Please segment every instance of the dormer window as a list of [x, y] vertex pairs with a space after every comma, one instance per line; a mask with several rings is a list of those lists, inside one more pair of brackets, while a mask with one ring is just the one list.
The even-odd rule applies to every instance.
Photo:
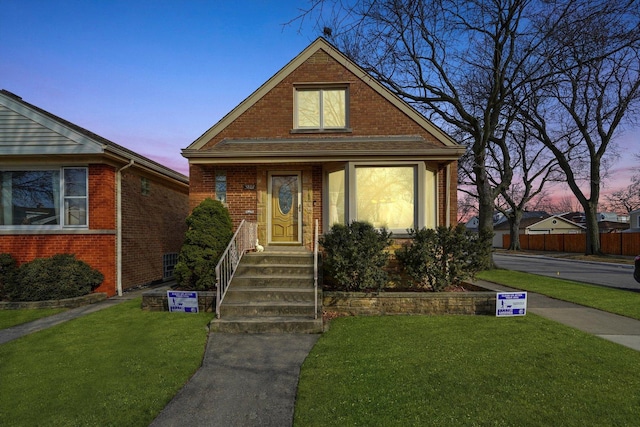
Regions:
[[315, 131], [338, 130], [342, 130], [348, 127], [347, 101], [348, 97], [346, 87], [332, 87], [297, 87], [295, 93], [295, 109], [294, 126], [296, 130], [310, 130]]

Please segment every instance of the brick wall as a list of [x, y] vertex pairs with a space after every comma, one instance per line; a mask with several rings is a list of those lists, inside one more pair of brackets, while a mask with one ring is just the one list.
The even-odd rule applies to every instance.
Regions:
[[[294, 112], [294, 95], [296, 84], [338, 82], [349, 85], [349, 125], [352, 131], [348, 133], [340, 132], [305, 133], [303, 138], [311, 138], [406, 135], [420, 135], [429, 143], [439, 147], [443, 144], [403, 112], [370, 87], [368, 82], [361, 80], [323, 51], [318, 51], [219, 133], [202, 147], [203, 151], [227, 138], [278, 138], [285, 139], [300, 138], [300, 134], [292, 132]], [[260, 199], [262, 191], [266, 192], [266, 183], [257, 186], [255, 192], [236, 187], [262, 179], [260, 173], [268, 165], [259, 165], [257, 170], [258, 176], [251, 177], [251, 167], [222, 165], [218, 167], [227, 169], [228, 187], [227, 200], [235, 226], [243, 218], [254, 220], [247, 210], [255, 210], [259, 214], [267, 202]], [[445, 163], [438, 164], [438, 195], [439, 207], [437, 217], [439, 224], [446, 224], [447, 215], [451, 224], [456, 224], [457, 200], [457, 165], [454, 161], [447, 178]], [[192, 209], [207, 197], [215, 197], [215, 165], [190, 164], [190, 208]], [[305, 227], [313, 224], [311, 218], [318, 218], [322, 229], [322, 165], [313, 165], [311, 193], [314, 202], [311, 214], [304, 214]], [[446, 213], [446, 179], [449, 179], [451, 192], [449, 201], [451, 210]], [[266, 236], [259, 230], [259, 235], [262, 242]], [[264, 222], [258, 214], [259, 225]], [[284, 164], [276, 166], [285, 170]]]
[[56, 254], [66, 253], [75, 254], [77, 258], [87, 263], [92, 267], [100, 271], [106, 277], [96, 292], [104, 292], [110, 295], [114, 295], [116, 291], [115, 230], [115, 171], [113, 167], [104, 165], [89, 165], [89, 232], [68, 232], [60, 231], [45, 233], [6, 235], [0, 236], [0, 253], [10, 253], [19, 264], [30, 261], [36, 258], [50, 257]]
[[[179, 251], [183, 243], [186, 226], [185, 220], [189, 209], [188, 192], [186, 188], [171, 186], [159, 178], [142, 174], [135, 168], [123, 170], [122, 183], [122, 283], [123, 290], [136, 286], [163, 280], [163, 254]], [[148, 181], [148, 194], [142, 194], [142, 178]]]

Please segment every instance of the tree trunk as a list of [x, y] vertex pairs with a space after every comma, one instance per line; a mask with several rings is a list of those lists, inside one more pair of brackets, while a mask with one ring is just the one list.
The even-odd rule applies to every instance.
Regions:
[[522, 217], [522, 211], [516, 209], [513, 214], [509, 216], [510, 236], [510, 244], [508, 250], [518, 251], [522, 249], [521, 248], [519, 236], [519, 232], [520, 224]]
[[601, 254], [600, 240], [600, 236], [597, 217], [597, 206], [593, 206], [593, 202], [591, 199], [587, 206], [583, 206], [585, 209], [585, 217], [587, 229], [586, 232], [586, 244], [585, 255], [594, 255]]

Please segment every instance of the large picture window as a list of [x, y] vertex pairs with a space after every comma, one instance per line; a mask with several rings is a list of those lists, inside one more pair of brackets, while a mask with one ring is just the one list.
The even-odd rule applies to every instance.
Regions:
[[50, 228], [71, 227], [87, 227], [87, 168], [79, 167], [41, 170], [10, 170], [0, 171], [1, 202], [0, 221], [0, 227]]
[[427, 168], [423, 162], [396, 162], [372, 164], [356, 162], [348, 162], [342, 165], [334, 165], [326, 170], [325, 189], [326, 193], [324, 214], [329, 226], [336, 224], [347, 224], [353, 221], [363, 221], [371, 223], [376, 228], [385, 228], [397, 235], [405, 235], [408, 229], [435, 228], [437, 224], [437, 186], [436, 171]]
[[343, 88], [319, 89], [308, 89], [297, 89], [295, 103], [296, 107], [295, 126], [298, 129], [315, 129], [319, 130], [334, 129], [341, 129], [347, 127], [347, 90]]
[[416, 194], [415, 185], [416, 178], [415, 167], [357, 167], [355, 171], [356, 187], [356, 220], [370, 222], [376, 228], [385, 228], [394, 230], [404, 230], [415, 227], [416, 210], [415, 205]]

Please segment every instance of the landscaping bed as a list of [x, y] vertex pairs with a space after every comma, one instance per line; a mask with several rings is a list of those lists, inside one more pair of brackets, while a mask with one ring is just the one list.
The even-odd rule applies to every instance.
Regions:
[[36, 301], [0, 301], [0, 310], [32, 309], [51, 308], [73, 308], [99, 302], [104, 300], [108, 297], [106, 293], [93, 293], [78, 297], [54, 300]]

